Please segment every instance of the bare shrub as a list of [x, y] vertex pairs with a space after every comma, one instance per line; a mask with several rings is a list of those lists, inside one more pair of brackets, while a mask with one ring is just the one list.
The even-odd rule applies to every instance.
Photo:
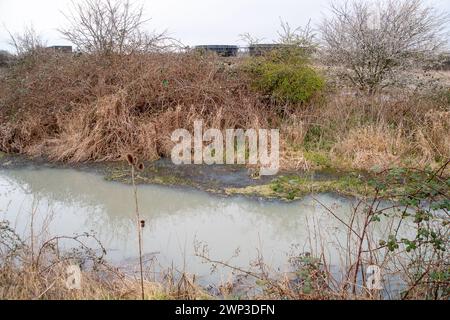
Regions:
[[37, 53], [41, 51], [46, 47], [46, 43], [36, 31], [32, 25], [26, 27], [22, 33], [18, 33], [14, 34], [8, 31], [10, 36], [9, 44], [15, 49], [16, 54], [20, 57], [29, 56]]
[[[218, 57], [203, 57], [193, 54], [133, 54], [126, 56], [111, 56], [106, 65], [101, 55], [63, 56], [53, 55], [40, 64], [19, 66], [11, 71], [7, 80], [0, 84], [0, 104], [9, 107], [1, 108], [0, 144], [3, 151], [18, 152], [34, 156], [43, 156], [62, 161], [119, 160], [124, 154], [131, 153], [142, 159], [148, 160], [169, 155], [173, 144], [170, 138], [173, 130], [177, 128], [193, 129], [193, 121], [203, 119], [205, 125], [217, 128], [253, 128], [268, 127], [268, 120], [276, 124], [279, 120], [271, 109], [265, 108], [259, 96], [248, 88], [245, 77], [225, 68]], [[58, 71], [54, 69], [53, 65], [59, 65]], [[23, 90], [16, 90], [19, 83]]]
[[[209, 298], [209, 295], [193, 279], [184, 273], [179, 277], [173, 270], [165, 272], [163, 279], [159, 282], [151, 281], [147, 278], [142, 282], [138, 281], [129, 271], [113, 266], [106, 261], [105, 256], [106, 252], [102, 245], [94, 235], [86, 233], [70, 236], [48, 236], [38, 228], [31, 234], [25, 235], [27, 239], [22, 239], [11, 226], [9, 222], [0, 220], [0, 298], [12, 300], [70, 300], [81, 299], [108, 300], [112, 298], [117, 299], [159, 299], [163, 298], [182, 299]], [[68, 279], [67, 268], [75, 265], [80, 266], [82, 280], [80, 290], [68, 290], [66, 283]], [[142, 296], [142, 284], [144, 288], [145, 296]]]
[[307, 49], [315, 47], [316, 34], [312, 28], [310, 21], [303, 27], [301, 26], [294, 28], [287, 22], [281, 20], [280, 25], [281, 29], [277, 32], [279, 37], [278, 42], [285, 45], [295, 46]]
[[325, 47], [325, 58], [328, 63], [344, 66], [343, 74], [359, 89], [373, 92], [392, 82], [399, 71], [410, 68], [414, 65], [424, 62], [431, 56], [436, 56], [444, 46], [446, 41], [445, 27], [449, 20], [449, 15], [437, 12], [434, 8], [425, 6], [421, 0], [389, 0], [375, 4], [364, 1], [355, 1], [348, 3], [332, 5], [331, 9], [332, 17], [324, 19], [321, 28], [322, 37]]
[[[450, 244], [448, 238], [450, 229], [447, 222], [449, 215], [448, 189], [446, 173], [450, 160], [435, 170], [399, 169], [383, 170], [371, 177], [369, 181], [370, 188], [366, 189], [364, 197], [354, 198], [347, 214], [343, 215], [336, 210], [340, 205], [326, 205], [316, 195], [311, 195], [314, 203], [329, 214], [329, 218], [338, 222], [342, 226], [326, 231], [321, 220], [305, 221], [313, 231], [305, 243], [293, 246], [288, 255], [290, 268], [284, 272], [265, 262], [260, 250], [257, 257], [248, 268], [237, 266], [231, 261], [241, 253], [238, 248], [230, 259], [222, 260], [212, 258], [207, 244], [199, 242], [195, 247], [195, 255], [212, 265], [211, 272], [216, 272], [220, 267], [232, 270], [232, 278], [223, 285], [221, 291], [225, 298], [231, 296], [245, 283], [247, 298], [256, 297], [247, 295], [253, 287], [258, 287], [256, 298], [270, 299], [318, 300], [331, 299], [381, 300], [385, 299], [436, 300], [448, 300], [449, 296], [448, 249]], [[335, 240], [333, 247], [339, 258], [338, 266], [331, 262], [330, 241], [325, 238], [326, 234]], [[374, 279], [373, 267], [377, 267], [380, 272], [378, 286], [373, 286], [378, 281]], [[337, 236], [341, 231], [343, 236]]]
[[[349, 161], [352, 167], [369, 169], [376, 164], [397, 164], [408, 159], [421, 166], [444, 160], [449, 155], [446, 139], [448, 102], [428, 96], [411, 95], [406, 91], [375, 95], [368, 97], [332, 93], [317, 101], [313, 100], [302, 106], [281, 104], [269, 101], [261, 94], [252, 90], [250, 78], [235, 66], [225, 66], [219, 57], [191, 54], [133, 54], [126, 56], [111, 56], [107, 64], [101, 55], [66, 56], [51, 54], [42, 59], [40, 63], [16, 65], [9, 69], [0, 86], [0, 147], [2, 151], [47, 157], [54, 160], [75, 162], [90, 161], [120, 160], [124, 154], [131, 153], [146, 161], [170, 154], [173, 143], [170, 138], [173, 129], [184, 128], [192, 131], [194, 120], [203, 119], [204, 125], [217, 128], [258, 128], [279, 127], [282, 131], [282, 167], [307, 169], [309, 165], [302, 154], [303, 150], [322, 153], [326, 157], [339, 157]], [[380, 143], [391, 146], [386, 152], [374, 146]], [[390, 144], [391, 139], [399, 139], [397, 143]], [[387, 159], [381, 159], [387, 153]]]
[[260, 44], [264, 39], [265, 38], [260, 38], [253, 35], [247, 32], [239, 35], [239, 40], [245, 43], [249, 46], [252, 46]]
[[138, 51], [152, 51], [161, 49], [162, 43], [168, 39], [165, 33], [149, 33], [144, 30], [145, 25], [149, 20], [144, 17], [144, 9], [143, 5], [137, 5], [128, 0], [85, 0], [81, 2], [72, 2], [72, 11], [65, 15], [70, 24], [69, 28], [63, 28], [59, 30], [65, 38], [77, 46], [82, 52], [110, 54], [113, 53], [123, 54]]
[[[170, 155], [173, 144], [170, 138], [172, 131], [178, 128], [186, 128], [192, 132], [194, 120], [204, 119], [204, 126], [218, 128], [281, 128], [282, 167], [294, 169], [314, 168], [315, 162], [330, 165], [370, 169], [374, 164], [436, 165], [448, 158], [448, 143], [442, 137], [447, 135], [448, 94], [444, 96], [394, 88], [370, 96], [323, 91], [318, 97], [301, 104], [279, 102], [252, 88], [252, 79], [242, 68], [247, 60], [237, 59], [230, 65], [218, 57], [191, 53], [165, 53], [110, 54], [108, 60], [101, 54], [65, 55], [55, 54], [42, 55], [38, 63], [16, 64], [6, 70], [0, 85], [0, 150], [7, 152], [46, 157], [55, 161], [114, 161], [123, 159], [123, 154], [132, 153], [144, 161]], [[278, 63], [287, 57], [278, 51], [263, 59], [273, 59]], [[390, 145], [386, 152], [370, 145]], [[398, 143], [389, 143], [394, 139], [398, 139]]]

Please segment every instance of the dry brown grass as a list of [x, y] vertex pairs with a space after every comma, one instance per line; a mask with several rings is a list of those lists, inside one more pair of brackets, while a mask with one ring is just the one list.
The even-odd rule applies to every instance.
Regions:
[[266, 108], [233, 69], [217, 57], [191, 54], [155, 54], [150, 55], [119, 57], [103, 60], [94, 56], [73, 57], [52, 55], [43, 57], [39, 62], [20, 65], [14, 69], [1, 87], [2, 105], [10, 107], [2, 108], [1, 147], [3, 151], [24, 153], [33, 156], [45, 156], [51, 159], [77, 162], [92, 160], [97, 161], [116, 160], [129, 151], [144, 159], [152, 159], [170, 154], [171, 145], [170, 134], [177, 127], [191, 128], [194, 120], [202, 118], [206, 125], [222, 128], [248, 127], [257, 128], [267, 126], [272, 112]]
[[44, 157], [54, 160], [69, 162], [119, 160], [127, 153], [135, 154], [141, 159], [149, 160], [169, 155], [173, 144], [170, 140], [171, 132], [178, 127], [192, 130], [194, 120], [203, 119], [205, 126], [219, 128], [281, 128], [282, 162], [283, 168], [308, 170], [315, 165], [304, 158], [303, 151], [319, 151], [327, 157], [360, 169], [369, 169], [375, 165], [386, 167], [400, 165], [436, 165], [450, 156], [449, 140], [449, 101], [438, 97], [435, 92], [420, 92], [393, 88], [373, 96], [366, 96], [341, 87], [325, 93], [321, 99], [316, 99], [305, 105], [274, 104], [250, 88], [248, 77], [240, 68], [240, 59], [228, 60], [209, 55], [164, 53], [142, 55], [114, 56], [107, 59], [93, 55], [72, 56], [41, 53], [23, 61], [9, 70], [0, 85], [0, 150]]
[[425, 158], [425, 162], [437, 156], [444, 158], [450, 156], [450, 111], [430, 111], [425, 114], [423, 125], [418, 127], [415, 136], [418, 147]]
[[407, 149], [407, 144], [402, 135], [401, 129], [394, 131], [382, 125], [375, 126], [369, 125], [364, 127], [351, 129], [348, 134], [339, 141], [335, 146], [333, 152], [342, 157], [350, 159], [354, 168], [363, 169], [377, 166], [384, 169], [399, 165], [401, 157]]
[[[69, 263], [62, 261], [54, 261], [52, 266], [26, 264], [4, 267], [0, 268], [0, 299], [17, 300], [108, 300], [115, 299], [130, 300], [141, 299], [141, 287], [138, 279], [104, 263], [95, 270], [83, 271], [81, 277], [81, 284], [80, 289], [68, 289], [66, 283], [68, 275], [66, 271]], [[185, 275], [180, 279], [168, 278], [161, 282], [144, 280], [144, 299], [190, 299], [205, 298], [209, 295], [189, 278]], [[26, 261], [30, 262], [28, 256]]]
[[[19, 300], [70, 300], [91, 299], [98, 300], [121, 299], [191, 299], [208, 297], [208, 293], [195, 283], [195, 278], [184, 273], [180, 275], [173, 270], [166, 270], [160, 278], [151, 273], [152, 267], [147, 268], [141, 285], [140, 279], [131, 266], [124, 268], [115, 267], [105, 260], [106, 250], [93, 234], [85, 233], [72, 236], [49, 236], [48, 231], [48, 226], [52, 219], [52, 215], [45, 216], [45, 224], [38, 228], [33, 227], [34, 213], [32, 213], [30, 229], [26, 235], [20, 237], [8, 222], [0, 220], [0, 299]], [[68, 266], [79, 266], [81, 271], [79, 288], [69, 288], [67, 284], [69, 277]]]
[[307, 128], [316, 127], [321, 136], [315, 138], [321, 141], [320, 145], [311, 148], [325, 151], [330, 158], [354, 168], [367, 170], [375, 166], [383, 168], [389, 168], [395, 166], [414, 166], [423, 167], [427, 165], [437, 166], [450, 157], [450, 151], [448, 143], [450, 131], [449, 123], [450, 119], [448, 102], [443, 99], [416, 94], [403, 90], [372, 96], [348, 94], [336, 94], [331, 96], [326, 103], [316, 108], [303, 113], [303, 125]]

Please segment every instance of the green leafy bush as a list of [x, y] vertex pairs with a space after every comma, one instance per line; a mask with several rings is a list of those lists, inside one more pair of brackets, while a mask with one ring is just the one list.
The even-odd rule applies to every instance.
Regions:
[[253, 87], [278, 102], [304, 103], [309, 101], [315, 95], [322, 90], [325, 84], [323, 77], [316, 72], [309, 64], [306, 56], [291, 50], [277, 50], [264, 57], [253, 58], [247, 66], [247, 70], [251, 74]]

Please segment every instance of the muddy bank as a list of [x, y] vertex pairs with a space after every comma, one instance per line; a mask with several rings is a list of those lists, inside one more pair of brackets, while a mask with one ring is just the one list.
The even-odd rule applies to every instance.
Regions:
[[[370, 191], [367, 184], [368, 174], [361, 172], [344, 172], [331, 169], [318, 171], [280, 171], [276, 176], [256, 176], [253, 170], [241, 165], [174, 165], [167, 157], [156, 161], [145, 163], [145, 169], [137, 174], [136, 179], [137, 184], [150, 184], [192, 188], [216, 194], [228, 196], [233, 195], [240, 195], [272, 199], [279, 199], [291, 201], [299, 199], [310, 193], [326, 193], [331, 192], [352, 196], [365, 195]], [[9, 155], [2, 153], [0, 157], [0, 167], [4, 169], [30, 168], [50, 168], [73, 169], [101, 174], [106, 180], [127, 184], [131, 184], [131, 176], [128, 164], [124, 162], [94, 162], [71, 164], [59, 162], [51, 162], [42, 158], [29, 158], [17, 155]]]

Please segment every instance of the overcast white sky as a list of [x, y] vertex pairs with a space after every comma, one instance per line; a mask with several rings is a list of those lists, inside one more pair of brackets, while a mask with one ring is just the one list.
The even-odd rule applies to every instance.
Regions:
[[[145, 5], [147, 16], [153, 18], [148, 25], [149, 30], [157, 30], [161, 31], [167, 29], [172, 36], [180, 40], [186, 45], [209, 44], [239, 44], [239, 34], [246, 32], [270, 42], [276, 39], [281, 18], [292, 26], [305, 25], [310, 18], [316, 24], [327, 11], [330, 0], [167, 0], [145, 0]], [[0, 49], [10, 49], [8, 45], [8, 35], [4, 27], [6, 26], [12, 33], [21, 31], [26, 25], [33, 24], [36, 31], [40, 33], [49, 45], [66, 44], [64, 40], [60, 37], [56, 29], [64, 25], [65, 19], [60, 11], [66, 11], [71, 1], [67, 0], [0, 0]], [[427, 0], [428, 3], [446, 12], [450, 12], [450, 0]]]

